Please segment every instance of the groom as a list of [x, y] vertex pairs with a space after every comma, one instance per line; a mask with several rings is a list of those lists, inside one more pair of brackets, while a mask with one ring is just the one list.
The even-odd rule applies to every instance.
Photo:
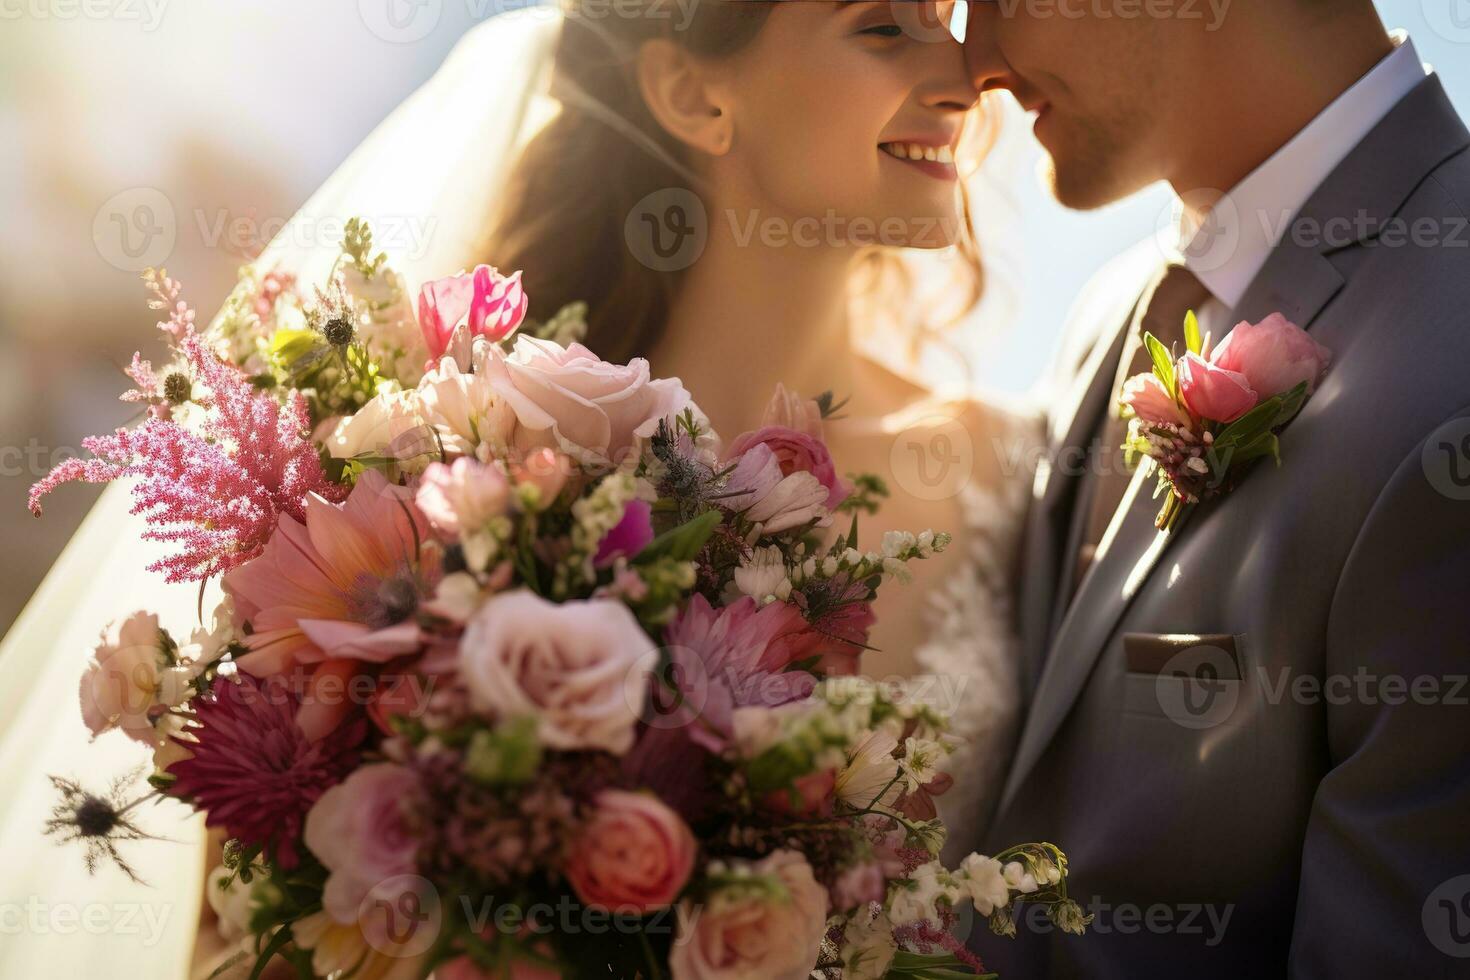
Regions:
[[[974, 937], [989, 966], [1013, 978], [1451, 977], [1470, 972], [1470, 455], [1470, 137], [1437, 79], [1423, 67], [1410, 41], [1387, 35], [1370, 0], [1236, 0], [1220, 22], [1189, 15], [1190, 2], [1037, 4], [972, 2], [966, 50], [977, 85], [1007, 89], [1038, 116], [1035, 134], [1050, 156], [1055, 197], [1070, 208], [1095, 208], [1165, 179], [1184, 201], [1180, 255], [1150, 243], [1110, 265], [1076, 305], [1067, 386], [1052, 406], [1049, 461], [1038, 471], [1026, 531], [1022, 605], [1028, 716], [987, 846], [1047, 838], [1070, 853], [1073, 898], [1096, 917], [1085, 939], [1062, 935], [1035, 909], [1017, 908], [1017, 941]], [[1333, 353], [1328, 375], [1280, 439], [1281, 466], [1262, 460], [1229, 494], [1197, 507], [1167, 536], [1154, 530], [1153, 478], [1131, 480], [1116, 449], [1124, 424], [1110, 412], [1124, 376], [1147, 368], [1136, 339], [1145, 328], [1182, 350], [1181, 320], [1191, 308], [1217, 342], [1235, 323], [1281, 313]]]

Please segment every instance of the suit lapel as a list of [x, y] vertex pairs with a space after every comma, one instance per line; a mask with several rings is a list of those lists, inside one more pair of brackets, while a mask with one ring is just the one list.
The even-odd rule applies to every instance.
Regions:
[[1028, 699], [1036, 690], [1051, 639], [1059, 582], [1066, 559], [1063, 548], [1071, 526], [1071, 503], [1075, 498], [1092, 432], [1108, 401], [1114, 380], [1112, 366], [1117, 363], [1126, 339], [1131, 313], [1114, 337], [1098, 339], [1048, 430], [1053, 439], [1051, 450], [1038, 471], [1034, 494], [1037, 499], [1027, 518], [1024, 593], [1026, 600], [1021, 611], [1025, 689]]
[[[1311, 196], [1230, 318], [1255, 322], [1276, 311], [1308, 329], [1345, 284], [1330, 256], [1361, 243], [1383, 228], [1433, 169], [1470, 145], [1470, 135], [1448, 100], [1438, 79], [1432, 76], [1403, 99]], [[1042, 643], [1040, 671], [1016, 756], [1002, 796], [1001, 812], [1007, 808], [1069, 713], [1117, 625], [1168, 549], [1181, 537], [1198, 507], [1190, 509], [1168, 535], [1152, 526], [1159, 503], [1152, 498], [1153, 468], [1146, 464], [1136, 474], [1102, 542], [1100, 553], [1068, 608], [1053, 641]], [[1368, 216], [1348, 225], [1365, 232], [1354, 241], [1327, 248], [1320, 233], [1343, 215]], [[1105, 371], [1106, 381], [1093, 376], [1081, 406], [1100, 395], [1105, 399], [1114, 377]], [[1078, 406], [1067, 439], [1083, 438], [1079, 427], [1084, 416]], [[1054, 564], [1050, 600], [1056, 600]]]

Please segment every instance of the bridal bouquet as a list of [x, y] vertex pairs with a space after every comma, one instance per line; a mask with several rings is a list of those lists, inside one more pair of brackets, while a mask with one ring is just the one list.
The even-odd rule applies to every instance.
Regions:
[[[248, 270], [216, 323], [203, 330], [164, 272], [145, 276], [175, 361], [162, 371], [135, 355], [127, 399], [147, 409], [141, 425], [86, 441], [94, 459], [68, 461], [33, 488], [31, 505], [63, 481], [130, 479], [146, 537], [171, 549], [155, 568], [171, 581], [200, 581], [202, 627], [179, 639], [146, 611], [109, 625], [80, 684], [83, 717], [94, 735], [116, 728], [153, 749], [152, 794], [187, 802], [229, 839], [208, 896], [257, 976], [277, 956], [307, 977], [617, 977], [672, 978], [946, 977], [983, 971], [951, 932], [966, 901], [999, 933], [1013, 933], [1013, 900], [1042, 904], [1060, 927], [1079, 933], [1087, 920], [1067, 897], [1065, 856], [1043, 843], [943, 866], [933, 797], [948, 787], [946, 719], [901, 689], [856, 676], [878, 588], [947, 545], [947, 534], [889, 532], [870, 550], [858, 543], [857, 514], [874, 512], [883, 483], [871, 475], [840, 479], [822, 436], [833, 402], [778, 391], [762, 424], [724, 447], [678, 379], [652, 379], [646, 361], [609, 365], [579, 343], [584, 311], [575, 307], [533, 324], [519, 279], [485, 267], [424, 286], [415, 309], [362, 222], [352, 222], [328, 287], [307, 298], [288, 275]], [[116, 844], [146, 836], [122, 790], [100, 795], [56, 777], [62, 798], [49, 827], [132, 872]], [[206, 617], [203, 583], [219, 575], [224, 600]]]

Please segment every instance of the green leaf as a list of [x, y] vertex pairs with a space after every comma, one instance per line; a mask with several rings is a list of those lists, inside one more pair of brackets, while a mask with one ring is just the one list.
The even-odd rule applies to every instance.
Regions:
[[1289, 391], [1278, 396], [1281, 400], [1281, 406], [1270, 428], [1276, 429], [1286, 424], [1299, 412], [1307, 397], [1307, 382], [1303, 381]]
[[1203, 344], [1200, 332], [1198, 320], [1195, 313], [1191, 308], [1186, 315], [1184, 325], [1184, 336], [1187, 350], [1203, 357]]
[[1177, 397], [1177, 392], [1173, 361], [1169, 352], [1160, 341], [1149, 332], [1144, 333], [1144, 342], [1154, 365], [1154, 371], [1169, 392], [1172, 397]]
[[1271, 431], [1282, 404], [1282, 397], [1276, 396], [1262, 402], [1218, 433], [1214, 442], [1217, 448], [1224, 444], [1226, 448], [1246, 444], [1262, 433]]
[[635, 563], [643, 564], [665, 557], [680, 561], [693, 561], [723, 519], [719, 510], [711, 510], [658, 536], [634, 559]]
[[854, 513], [849, 533], [846, 538], [846, 547], [856, 549], [858, 538], [858, 516]]

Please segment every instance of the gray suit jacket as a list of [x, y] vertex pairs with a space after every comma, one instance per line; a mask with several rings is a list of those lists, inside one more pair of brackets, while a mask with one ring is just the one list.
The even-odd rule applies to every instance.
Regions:
[[[1115, 537], [1062, 615], [1056, 593], [1078, 480], [1064, 464], [1039, 481], [1027, 528], [1022, 615], [1031, 697], [1021, 742], [987, 843], [991, 849], [1032, 838], [1054, 841], [1071, 855], [1072, 896], [1097, 917], [1087, 937], [1060, 936], [1034, 909], [1020, 911], [1017, 941], [976, 933], [971, 942], [990, 967], [1015, 980], [1036, 977], [1470, 977], [1470, 596], [1470, 134], [1432, 77], [1405, 98], [1315, 192], [1234, 314], [1252, 322], [1279, 310], [1334, 352], [1329, 375], [1281, 437], [1282, 466], [1264, 460], [1227, 496], [1199, 507], [1169, 536], [1155, 532], [1152, 481], [1135, 480], [1120, 509]], [[1052, 461], [1073, 460], [1100, 423], [1121, 346], [1124, 303], [1081, 374], [1071, 418], [1056, 419]]]

